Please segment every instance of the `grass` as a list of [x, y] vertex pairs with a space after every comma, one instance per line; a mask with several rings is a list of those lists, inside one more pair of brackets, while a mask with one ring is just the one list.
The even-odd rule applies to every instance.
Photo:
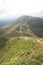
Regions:
[[[1, 54], [0, 52], [0, 65], [35, 65], [33, 64], [37, 65], [41, 65], [41, 64], [43, 61], [43, 51], [42, 53], [43, 47], [39, 44], [40, 43], [35, 40], [38, 38], [31, 38], [30, 36], [29, 40], [27, 37], [27, 40], [24, 36], [24, 38], [15, 37], [17, 38], [12, 38], [6, 42], [6, 45], [1, 49], [0, 50]], [[38, 51], [37, 49], [38, 47]]]
[[43, 65], [43, 19], [32, 17], [27, 16], [23, 16], [19, 18], [14, 22], [13, 23], [3, 27], [0, 27], [0, 65]]

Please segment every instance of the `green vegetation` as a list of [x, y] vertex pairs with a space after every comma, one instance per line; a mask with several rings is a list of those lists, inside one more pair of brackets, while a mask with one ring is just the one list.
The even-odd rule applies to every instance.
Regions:
[[[0, 52], [0, 65], [35, 65], [33, 64], [37, 65], [41, 65], [43, 62], [43, 45], [42, 47], [43, 44], [42, 43], [43, 41], [39, 41], [38, 43], [38, 38], [32, 37], [14, 37], [16, 38], [12, 38], [6, 42], [6, 45], [1, 49], [0, 50], [1, 54]], [[41, 40], [43, 40], [42, 38]], [[40, 38], [39, 37], [39, 39], [40, 39]], [[41, 42], [41, 43], [40, 44], [40, 42]]]
[[23, 16], [19, 18], [17, 20], [11, 24], [0, 28], [0, 65], [43, 65], [43, 19], [37, 18], [27, 16]]
[[21, 16], [21, 17], [16, 20], [16, 21], [11, 24], [0, 28], [0, 35], [3, 36], [7, 37], [10, 38], [8, 37], [12, 38], [13, 35], [14, 37], [17, 36], [22, 36], [20, 35], [25, 36], [29, 36], [33, 37], [38, 36], [39, 37], [43, 37], [43, 19], [39, 18], [32, 17], [26, 16]]

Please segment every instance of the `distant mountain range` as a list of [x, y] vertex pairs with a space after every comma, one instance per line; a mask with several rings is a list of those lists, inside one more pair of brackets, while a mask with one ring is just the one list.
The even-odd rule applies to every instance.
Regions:
[[[4, 19], [2, 18], [2, 19], [0, 19], [0, 28], [1, 26], [8, 25], [8, 24], [11, 24], [13, 22], [18, 19], [17, 18], [19, 18], [19, 17], [9, 17], [9, 18], [4, 18]], [[43, 19], [43, 16], [41, 16], [40, 17], [38, 16], [37, 18], [40, 18]], [[23, 17], [25, 17], [25, 15]], [[29, 17], [31, 17], [30, 15]], [[21, 16], [20, 16], [21, 17]]]
[[7, 18], [3, 19], [0, 19], [0, 26], [8, 25], [9, 24], [15, 21], [17, 19], [15, 18]]

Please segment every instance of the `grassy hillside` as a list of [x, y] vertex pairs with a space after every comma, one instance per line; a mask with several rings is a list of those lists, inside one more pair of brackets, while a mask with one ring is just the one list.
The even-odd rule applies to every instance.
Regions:
[[[1, 49], [0, 50], [1, 54], [0, 52], [0, 65], [42, 65], [43, 61], [43, 51], [42, 53], [43, 49], [43, 45], [42, 47], [43, 43], [42, 45], [43, 39], [40, 39], [40, 41], [38, 41], [38, 38], [35, 38], [31, 37], [33, 38], [29, 37], [31, 38], [25, 37], [18, 37], [16, 38], [12, 38], [8, 41], [6, 43], [5, 47], [4, 47]], [[41, 43], [40, 44], [40, 42], [41, 42]]]
[[0, 27], [0, 65], [43, 65], [43, 19], [34, 17], [26, 16], [22, 16], [20, 17], [15, 21], [11, 24], [4, 26]]
[[[16, 18], [16, 22], [15, 20], [12, 24], [1, 27], [0, 28], [0, 48], [2, 48], [5, 44], [5, 42], [11, 38], [21, 36], [36, 37], [43, 37], [43, 19], [39, 18], [32, 17], [28, 16], [23, 16], [19, 17], [17, 20]], [[3, 41], [2, 42], [2, 40], [3, 40]], [[4, 44], [3, 45], [3, 43], [4, 43]]]
[[[14, 37], [17, 36], [32, 36], [30, 37], [36, 36], [43, 37], [43, 19], [32, 17], [26, 16], [22, 16], [20, 17], [13, 23], [9, 25], [5, 26], [1, 28], [0, 35], [3, 35], [6, 37], [10, 38], [14, 36]], [[2, 32], [1, 33], [1, 31], [2, 31]], [[3, 34], [3, 33], [4, 33], [5, 34]]]

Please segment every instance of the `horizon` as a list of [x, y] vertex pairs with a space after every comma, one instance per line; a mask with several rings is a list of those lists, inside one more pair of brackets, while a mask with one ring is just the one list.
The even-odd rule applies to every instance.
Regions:
[[25, 16], [37, 18], [43, 19], [43, 17], [35, 16], [23, 15], [19, 16], [14, 17], [16, 16], [10, 17], [0, 18], [0, 23], [2, 21], [6, 21], [7, 19], [7, 21], [11, 20], [15, 20], [21, 17]]

